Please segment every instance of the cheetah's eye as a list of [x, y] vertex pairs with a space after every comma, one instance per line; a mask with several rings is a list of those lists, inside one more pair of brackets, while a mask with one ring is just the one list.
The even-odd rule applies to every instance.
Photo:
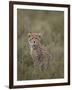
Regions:
[[32, 39], [33, 39], [33, 38], [32, 37]]
[[37, 39], [39, 38], [34, 38]]

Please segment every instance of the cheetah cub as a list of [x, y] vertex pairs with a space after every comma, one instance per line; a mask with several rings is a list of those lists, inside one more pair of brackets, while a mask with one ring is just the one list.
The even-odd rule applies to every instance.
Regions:
[[41, 34], [39, 33], [28, 33], [28, 40], [30, 51], [31, 56], [33, 60], [34, 65], [35, 69], [36, 67], [40, 70], [46, 70], [48, 68], [49, 56], [48, 52], [47, 51], [46, 47], [44, 47], [41, 43]]

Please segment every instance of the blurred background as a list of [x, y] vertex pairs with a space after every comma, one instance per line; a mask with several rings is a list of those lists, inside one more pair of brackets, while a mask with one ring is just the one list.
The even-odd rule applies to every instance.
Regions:
[[[17, 80], [27, 80], [44, 79], [48, 79], [63, 78], [64, 76], [64, 12], [60, 11], [53, 11], [37, 10], [31, 10], [17, 9]], [[46, 71], [41, 71], [41, 72], [37, 69], [33, 68], [33, 63], [32, 59], [30, 55], [30, 51], [28, 43], [28, 36], [27, 36], [29, 32], [37, 32], [42, 33], [42, 44], [47, 47], [48, 52], [49, 52], [52, 57], [51, 61], [50, 59], [50, 64], [48, 70]]]

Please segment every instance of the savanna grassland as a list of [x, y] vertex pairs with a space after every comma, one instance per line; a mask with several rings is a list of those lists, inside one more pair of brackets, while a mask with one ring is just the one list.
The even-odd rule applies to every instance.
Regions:
[[[63, 78], [64, 76], [64, 12], [60, 11], [51, 11], [35, 10], [30, 10], [18, 9], [17, 12], [17, 80], [26, 80], [43, 79], [48, 79]], [[42, 33], [42, 42], [41, 42], [45, 47], [46, 45], [47, 49], [51, 56], [52, 57], [50, 61], [48, 70], [43, 71], [39, 71], [36, 67], [36, 70], [33, 66], [33, 62], [30, 54], [30, 51], [28, 43], [28, 36], [27, 36], [29, 32], [35, 32]]]

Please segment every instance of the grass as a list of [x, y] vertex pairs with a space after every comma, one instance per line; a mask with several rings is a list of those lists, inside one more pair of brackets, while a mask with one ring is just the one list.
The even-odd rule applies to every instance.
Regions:
[[[36, 10], [26, 10], [18, 9], [17, 12], [17, 80], [25, 80], [42, 79], [48, 79], [63, 78], [64, 76], [64, 12], [60, 11], [46, 11], [40, 10], [42, 11]], [[48, 51], [52, 57], [52, 60], [51, 58], [48, 70], [44, 71], [39, 71], [38, 68], [34, 68], [33, 66], [33, 62], [31, 57], [30, 55], [30, 51], [28, 43], [28, 39], [27, 34], [30, 32], [37, 32], [42, 33], [42, 44], [47, 47]]]

